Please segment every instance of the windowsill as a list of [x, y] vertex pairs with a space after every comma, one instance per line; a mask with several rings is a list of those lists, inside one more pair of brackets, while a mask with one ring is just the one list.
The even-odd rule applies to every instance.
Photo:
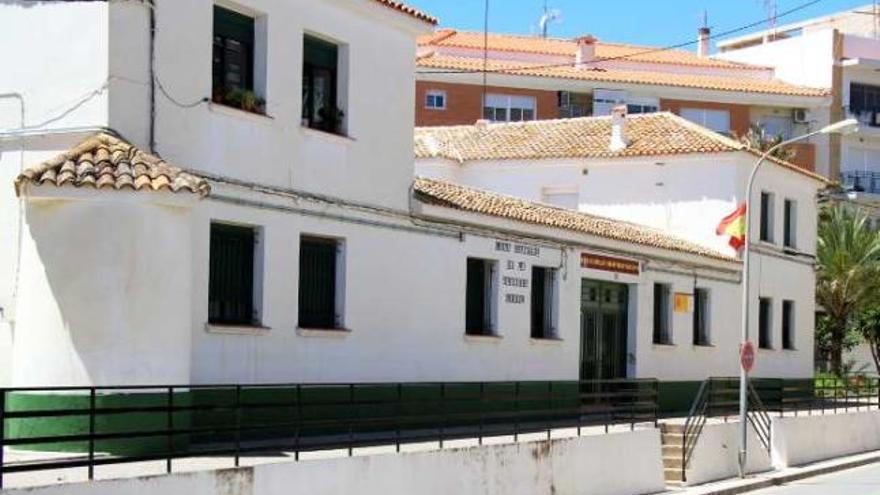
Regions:
[[535, 345], [562, 345], [565, 341], [563, 339], [558, 337], [540, 338], [530, 337], [530, 344]]
[[310, 127], [302, 124], [300, 127], [301, 132], [311, 135], [327, 139], [336, 140], [340, 142], [349, 144], [356, 142], [356, 139], [344, 134], [339, 134]]
[[757, 349], [759, 352], [766, 351], [772, 351], [776, 350], [772, 347], [760, 347]]
[[338, 339], [345, 338], [351, 334], [352, 330], [345, 328], [332, 328], [326, 329], [297, 327], [296, 332], [298, 336], [305, 337], [328, 338], [336, 338]]
[[713, 344], [709, 343], [705, 344], [693, 344], [692, 347], [697, 348], [713, 348], [717, 347]]
[[489, 335], [482, 335], [470, 334], [464, 333], [464, 339], [466, 342], [483, 343], [498, 343], [504, 338], [500, 335], [495, 334]]
[[266, 335], [270, 333], [271, 328], [259, 325], [231, 324], [205, 323], [205, 329], [206, 333], [232, 335], [247, 335], [251, 336]]
[[446, 107], [441, 108], [437, 107], [423, 107], [427, 110], [430, 111], [445, 111], [446, 109]]
[[249, 119], [255, 122], [268, 123], [274, 120], [274, 117], [267, 114], [264, 114], [248, 111], [225, 104], [211, 101], [208, 106], [211, 112], [212, 112], [238, 118], [242, 118]]
[[656, 347], [676, 347], [676, 344], [675, 344], [671, 342], [653, 342], [652, 345]]
[[782, 351], [795, 352], [799, 350], [796, 348], [783, 348]]

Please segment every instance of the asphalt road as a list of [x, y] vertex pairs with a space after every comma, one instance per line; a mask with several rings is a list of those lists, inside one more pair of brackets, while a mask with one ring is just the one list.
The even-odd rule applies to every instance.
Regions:
[[754, 495], [880, 495], [880, 463], [879, 463], [794, 482], [782, 486], [751, 492]]

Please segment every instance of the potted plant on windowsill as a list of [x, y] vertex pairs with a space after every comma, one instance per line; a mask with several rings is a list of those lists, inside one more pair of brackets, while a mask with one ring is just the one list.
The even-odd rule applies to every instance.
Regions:
[[220, 90], [214, 93], [213, 102], [229, 106], [248, 112], [263, 115], [265, 115], [265, 100], [251, 90], [237, 89], [231, 90]]
[[345, 114], [342, 110], [336, 107], [323, 107], [316, 112], [321, 119], [318, 127], [322, 130], [336, 134], [342, 134], [342, 125]]

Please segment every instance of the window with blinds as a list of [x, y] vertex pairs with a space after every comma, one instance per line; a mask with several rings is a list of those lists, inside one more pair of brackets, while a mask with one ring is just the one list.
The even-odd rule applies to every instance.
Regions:
[[303, 236], [300, 241], [299, 276], [299, 315], [298, 324], [300, 328], [319, 329], [338, 329], [342, 327], [342, 313], [340, 291], [342, 287], [340, 260], [341, 243], [334, 239]]
[[254, 256], [256, 233], [254, 228], [213, 223], [211, 227], [210, 240], [209, 281], [209, 323], [232, 325], [253, 325], [258, 323], [254, 308]]
[[237, 90], [253, 91], [254, 31], [254, 19], [225, 8], [214, 6], [213, 35], [213, 93], [216, 99], [226, 98], [227, 93]]

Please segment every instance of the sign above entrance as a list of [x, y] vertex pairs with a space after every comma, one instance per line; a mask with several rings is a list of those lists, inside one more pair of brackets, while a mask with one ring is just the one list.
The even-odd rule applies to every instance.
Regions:
[[638, 261], [584, 252], [581, 255], [581, 267], [583, 268], [635, 275], [640, 275], [640, 265]]
[[741, 347], [741, 353], [740, 357], [741, 365], [743, 369], [746, 373], [750, 372], [753, 368], [755, 363], [756, 355], [754, 344], [750, 341], [746, 341]]

